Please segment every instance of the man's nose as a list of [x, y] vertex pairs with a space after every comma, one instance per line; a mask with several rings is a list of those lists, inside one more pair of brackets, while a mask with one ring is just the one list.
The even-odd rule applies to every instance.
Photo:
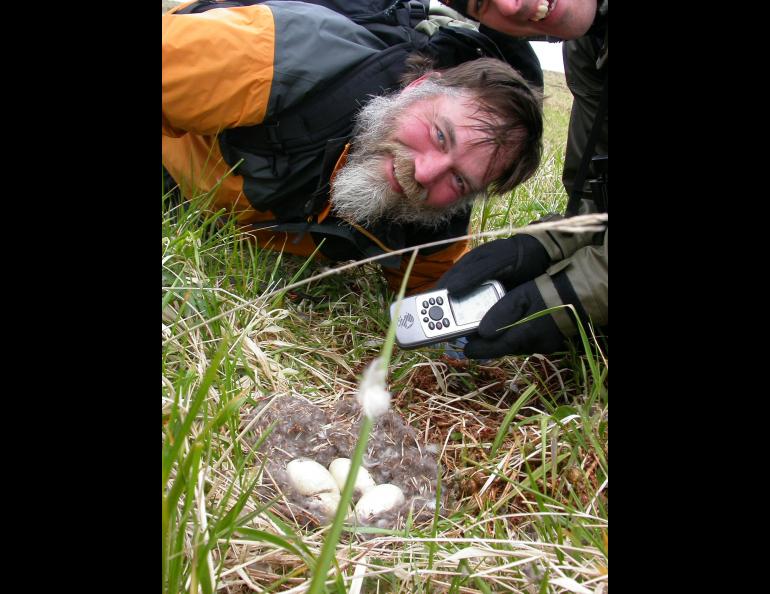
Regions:
[[422, 186], [427, 188], [440, 179], [451, 167], [451, 159], [448, 154], [437, 151], [427, 151], [415, 155], [415, 180]]

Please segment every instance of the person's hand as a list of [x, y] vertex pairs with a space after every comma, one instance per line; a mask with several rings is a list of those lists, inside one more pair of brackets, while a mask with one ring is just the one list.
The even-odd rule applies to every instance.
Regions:
[[508, 355], [551, 354], [565, 349], [566, 339], [557, 326], [551, 315], [547, 314], [523, 324], [504, 329], [503, 328], [546, 308], [544, 301], [534, 281], [530, 280], [510, 291], [487, 312], [480, 322], [476, 335], [469, 337], [463, 353], [469, 358], [476, 359], [493, 358]]
[[435, 287], [447, 289], [450, 294], [454, 293], [461, 294], [477, 287], [484, 281], [497, 278], [509, 290], [540, 275], [548, 268], [550, 261], [548, 254], [540, 242], [530, 235], [517, 234], [509, 238], [496, 240], [484, 244], [470, 251], [442, 276]]

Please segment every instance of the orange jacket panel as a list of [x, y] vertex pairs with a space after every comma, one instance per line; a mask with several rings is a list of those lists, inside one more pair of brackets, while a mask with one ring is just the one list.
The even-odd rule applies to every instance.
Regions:
[[[198, 14], [164, 16], [162, 35], [162, 68], [163, 132], [175, 136], [188, 132], [204, 135], [216, 134], [223, 129], [258, 124], [264, 120], [273, 76], [273, 62], [275, 39], [273, 16], [268, 6], [255, 5], [241, 8], [219, 9]], [[227, 59], [233, 54], [242, 56], [237, 60]]]

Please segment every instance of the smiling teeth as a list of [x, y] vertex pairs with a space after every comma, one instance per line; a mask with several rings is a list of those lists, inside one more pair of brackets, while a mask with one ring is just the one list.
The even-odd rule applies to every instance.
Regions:
[[537, 22], [543, 20], [553, 9], [556, 6], [557, 0], [553, 0], [549, 2], [549, 0], [541, 0], [541, 1], [537, 8], [537, 11], [533, 17], [528, 20], [533, 22]]

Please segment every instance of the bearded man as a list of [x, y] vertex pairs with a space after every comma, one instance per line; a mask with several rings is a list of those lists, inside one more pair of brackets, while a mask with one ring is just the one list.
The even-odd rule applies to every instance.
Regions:
[[[473, 200], [490, 192], [503, 194], [530, 177], [539, 165], [542, 148], [542, 74], [530, 47], [513, 43], [500, 47], [475, 29], [444, 19], [441, 26], [428, 27], [427, 2], [383, 2], [383, 11], [371, 13], [374, 2], [296, 2], [273, 0], [266, 2], [189, 2], [163, 15], [163, 175], [187, 197], [210, 192], [212, 210], [226, 209], [240, 223], [249, 226], [261, 246], [307, 256], [320, 244], [320, 255], [331, 260], [350, 260], [467, 234]], [[420, 251], [407, 285], [410, 292], [427, 290], [468, 248], [465, 240]], [[397, 290], [409, 257], [397, 256], [381, 261], [390, 287]], [[535, 81], [530, 83], [509, 62], [514, 63]]]

